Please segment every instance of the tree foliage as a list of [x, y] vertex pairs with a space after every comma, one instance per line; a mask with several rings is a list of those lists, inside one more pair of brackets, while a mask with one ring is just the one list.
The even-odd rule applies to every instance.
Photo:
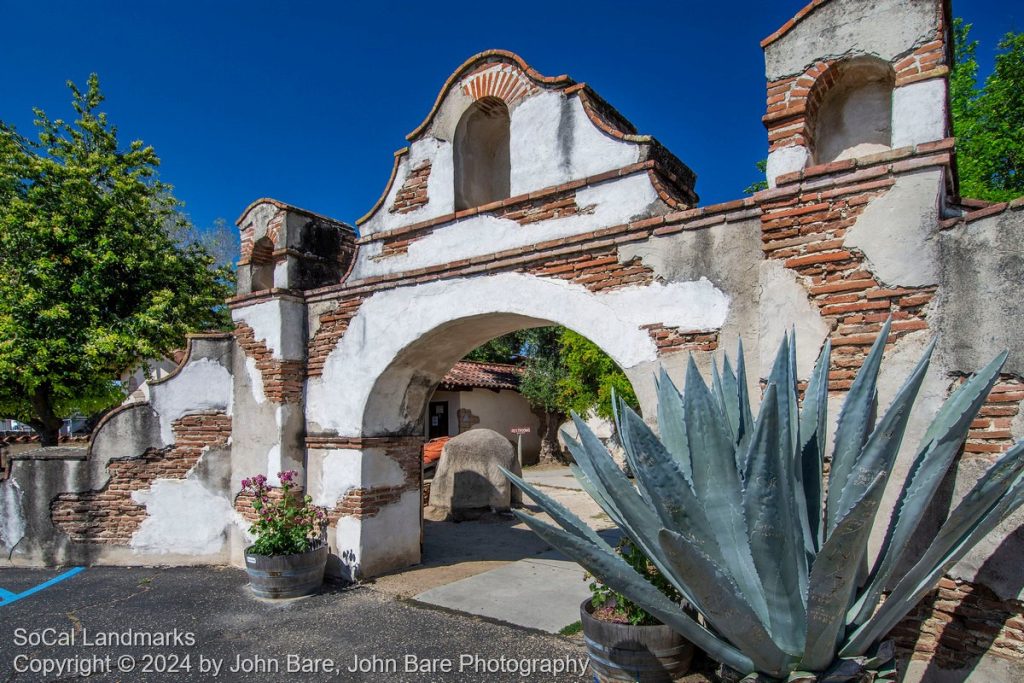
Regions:
[[84, 92], [69, 82], [76, 119], [69, 123], [35, 109], [38, 140], [28, 140], [9, 125], [0, 122], [0, 413], [29, 423], [41, 433], [44, 443], [52, 443], [63, 417], [75, 411], [90, 413], [114, 404], [120, 396], [119, 374], [180, 347], [189, 331], [223, 327], [227, 318], [222, 304], [231, 291], [232, 272], [215, 266], [213, 258], [199, 241], [178, 239], [189, 227], [170, 188], [156, 177], [159, 160], [152, 147], [135, 140], [125, 149], [118, 144], [117, 130], [98, 109], [103, 100], [97, 76], [92, 75]]
[[950, 98], [953, 127], [957, 142], [957, 160], [961, 196], [994, 201], [1006, 201], [1024, 194], [1024, 33], [1007, 32], [999, 43], [993, 70], [979, 89], [977, 79], [978, 65], [976, 57], [978, 42], [970, 39], [971, 25], [958, 18], [954, 23], [955, 64], [950, 79]]
[[607, 354], [584, 336], [559, 326], [552, 326], [520, 330], [494, 339], [476, 349], [467, 356], [468, 360], [520, 364], [526, 370], [519, 390], [531, 404], [540, 410], [567, 415], [572, 411], [585, 415], [593, 410], [602, 417], [612, 418], [611, 394], [613, 389], [631, 405], [637, 407], [637, 401], [631, 385], [623, 372]]

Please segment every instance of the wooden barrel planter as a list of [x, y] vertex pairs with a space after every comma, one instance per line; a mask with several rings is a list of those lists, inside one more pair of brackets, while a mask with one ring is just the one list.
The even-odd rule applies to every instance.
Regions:
[[328, 547], [326, 543], [321, 543], [316, 547], [306, 552], [297, 554], [268, 556], [251, 554], [251, 546], [245, 550], [246, 569], [249, 576], [251, 590], [259, 597], [275, 599], [294, 598], [312, 594], [316, 592], [322, 584], [328, 555]]
[[641, 683], [666, 683], [687, 673], [693, 657], [694, 645], [667, 626], [659, 624], [655, 625], [637, 626], [606, 622], [592, 616], [593, 607], [589, 598], [581, 604], [581, 616], [584, 638], [596, 680], [602, 683], [620, 682]]

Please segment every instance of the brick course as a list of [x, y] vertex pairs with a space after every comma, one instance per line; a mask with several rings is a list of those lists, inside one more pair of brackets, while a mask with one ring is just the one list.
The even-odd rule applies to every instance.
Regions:
[[256, 340], [254, 330], [243, 322], [236, 322], [234, 333], [236, 340], [246, 356], [256, 361], [256, 367], [262, 376], [264, 396], [273, 403], [297, 403], [302, 400], [305, 363], [300, 360], [283, 360], [274, 358], [272, 353], [263, 340]]
[[365, 518], [375, 516], [383, 507], [397, 502], [406, 491], [421, 490], [421, 450], [425, 438], [416, 436], [354, 437], [310, 436], [306, 439], [307, 448], [315, 449], [334, 448], [362, 449], [373, 448], [383, 448], [387, 456], [396, 462], [404, 472], [405, 480], [401, 485], [352, 488], [328, 511], [329, 522], [334, 525], [342, 517]]
[[172, 447], [161, 450], [150, 450], [141, 455], [110, 460], [107, 466], [110, 479], [103, 489], [78, 493], [61, 493], [51, 504], [51, 517], [53, 524], [73, 541], [120, 545], [127, 545], [146, 517], [146, 508], [132, 500], [132, 492], [149, 489], [157, 479], [184, 480], [206, 449], [226, 446], [231, 432], [231, 418], [223, 413], [210, 411], [188, 415], [177, 420], [172, 425], [175, 441]]
[[427, 189], [431, 168], [431, 162], [427, 160], [411, 170], [403, 185], [396, 194], [394, 202], [389, 212], [402, 214], [417, 210], [429, 202]]
[[829, 390], [838, 391], [848, 389], [884, 322], [890, 315], [894, 318], [889, 344], [912, 331], [928, 329], [927, 308], [935, 293], [937, 287], [900, 288], [887, 286], [870, 271], [863, 255], [858, 250], [844, 248], [844, 237], [870, 202], [886, 193], [896, 183], [893, 178], [883, 177], [830, 189], [821, 188], [804, 191], [800, 186], [788, 195], [762, 204], [762, 250], [767, 258], [779, 260], [788, 268], [796, 272], [808, 291], [810, 299], [830, 327], [833, 352], [829, 380]]

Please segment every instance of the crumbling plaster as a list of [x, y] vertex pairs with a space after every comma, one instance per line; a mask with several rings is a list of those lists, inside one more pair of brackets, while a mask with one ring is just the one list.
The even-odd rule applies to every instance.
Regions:
[[[627, 166], [640, 160], [641, 148], [639, 144], [615, 139], [597, 128], [588, 116], [578, 96], [550, 91], [539, 91], [523, 101], [510, 105], [510, 194], [514, 196]], [[472, 102], [458, 87], [448, 93], [428, 133], [413, 141], [407, 154], [400, 158], [396, 176], [379, 208], [360, 228], [364, 236], [427, 220], [454, 211], [454, 171], [452, 142], [458, 118]], [[432, 164], [427, 186], [428, 202], [418, 209], [402, 214], [388, 211], [411, 170], [426, 161]], [[618, 195], [614, 201], [625, 201], [628, 208], [639, 202]], [[530, 232], [536, 233], [536, 224]]]
[[926, 170], [898, 176], [895, 185], [887, 192], [869, 203], [846, 234], [843, 246], [863, 252], [873, 273], [883, 284], [895, 287], [921, 287], [937, 284], [939, 267], [936, 239], [939, 227], [939, 206], [942, 195], [943, 174], [937, 170]]
[[[719, 328], [727, 316], [731, 299], [708, 280], [651, 284], [645, 287], [630, 287], [596, 294], [579, 285], [560, 280], [515, 273], [503, 274], [426, 284], [380, 292], [367, 299], [349, 325], [347, 333], [327, 358], [322, 377], [309, 380], [307, 387], [307, 408], [309, 419], [325, 429], [344, 435], [358, 435], [370, 423], [382, 433], [397, 433], [409, 427], [392, 409], [391, 414], [366, 415], [366, 405], [380, 378], [394, 359], [432, 330], [463, 317], [512, 315], [564, 325], [591, 339], [625, 369], [657, 358], [656, 346], [641, 325], [657, 323], [689, 330], [711, 330]], [[408, 384], [399, 387], [398, 405], [408, 389]], [[449, 368], [461, 355], [447, 359]]]
[[824, 3], [797, 23], [789, 32], [765, 47], [765, 75], [769, 82], [801, 73], [816, 61], [858, 54], [864, 54], [876, 56], [888, 62], [933, 38], [938, 2], [907, 2], [903, 0], [846, 0], [842, 2]]

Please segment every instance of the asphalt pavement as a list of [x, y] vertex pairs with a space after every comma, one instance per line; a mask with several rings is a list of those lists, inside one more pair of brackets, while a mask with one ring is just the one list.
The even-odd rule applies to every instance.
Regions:
[[67, 569], [0, 568], [0, 681], [318, 681], [376, 681], [425, 683], [433, 681], [591, 681], [580, 641], [395, 598], [364, 586], [348, 587], [326, 584], [319, 595], [283, 602], [262, 601], [250, 595], [245, 571], [231, 568], [129, 568], [93, 567], [63, 577]]

